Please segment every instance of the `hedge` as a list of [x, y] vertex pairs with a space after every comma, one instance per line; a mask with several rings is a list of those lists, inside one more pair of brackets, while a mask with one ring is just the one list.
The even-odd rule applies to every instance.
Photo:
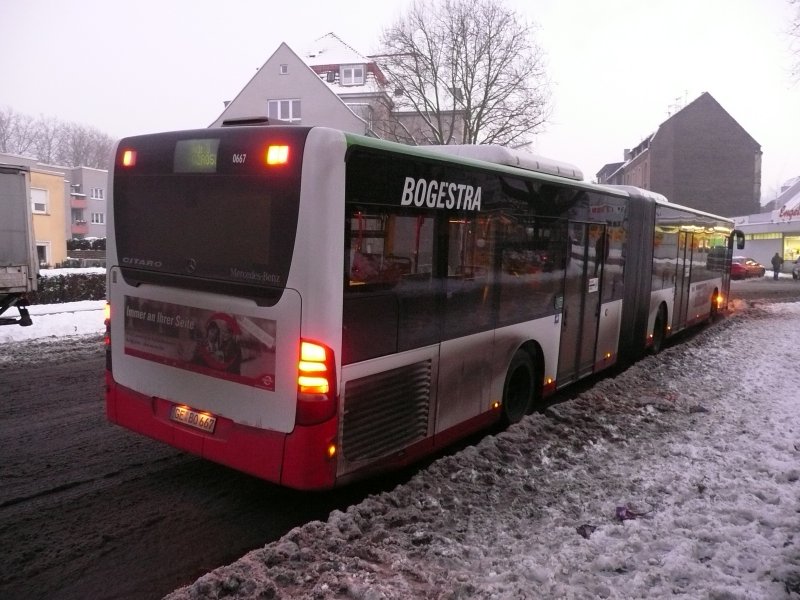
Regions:
[[80, 239], [72, 239], [66, 241], [67, 251], [76, 250], [106, 250], [106, 238], [84, 238]]
[[66, 275], [57, 275], [38, 278], [38, 290], [28, 295], [31, 304], [53, 304], [86, 300], [102, 300], [106, 298], [106, 275], [102, 273], [78, 273]]

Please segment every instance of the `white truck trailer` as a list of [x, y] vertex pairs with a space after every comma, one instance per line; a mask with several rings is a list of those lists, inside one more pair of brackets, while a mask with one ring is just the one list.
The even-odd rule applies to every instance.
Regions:
[[[8, 164], [0, 164], [0, 325], [16, 325], [27, 326], [32, 324], [27, 308], [29, 304], [28, 294], [37, 289], [38, 263], [33, 226], [30, 190], [30, 171], [28, 167]], [[17, 308], [18, 316], [3, 316], [12, 307]]]

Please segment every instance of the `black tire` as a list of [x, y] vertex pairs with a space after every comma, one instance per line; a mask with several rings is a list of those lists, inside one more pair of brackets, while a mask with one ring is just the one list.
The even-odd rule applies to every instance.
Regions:
[[507, 426], [518, 422], [532, 410], [535, 394], [535, 368], [532, 360], [528, 353], [518, 350], [513, 357], [509, 366], [504, 385], [502, 404], [502, 423]]
[[652, 343], [650, 347], [650, 354], [657, 354], [662, 350], [666, 336], [666, 312], [662, 305], [662, 307], [660, 307], [655, 320], [652, 335]]

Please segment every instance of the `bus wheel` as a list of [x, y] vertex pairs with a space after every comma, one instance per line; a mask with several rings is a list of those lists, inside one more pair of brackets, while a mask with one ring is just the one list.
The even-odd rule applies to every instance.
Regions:
[[666, 334], [666, 316], [664, 308], [660, 307], [655, 320], [652, 337], [652, 342], [650, 349], [651, 354], [657, 354], [662, 350]]
[[534, 397], [535, 368], [530, 357], [526, 352], [519, 350], [514, 355], [509, 366], [504, 385], [502, 408], [502, 423], [507, 426], [518, 422], [530, 411]]

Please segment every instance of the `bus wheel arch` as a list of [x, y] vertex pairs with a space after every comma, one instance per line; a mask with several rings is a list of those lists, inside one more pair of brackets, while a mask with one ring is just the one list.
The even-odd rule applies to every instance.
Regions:
[[534, 382], [533, 397], [527, 414], [532, 414], [542, 407], [543, 392], [545, 367], [544, 354], [538, 343], [533, 341], [528, 341], [521, 348], [530, 355], [534, 365]]
[[513, 355], [508, 367], [504, 383], [501, 410], [501, 420], [503, 425], [507, 426], [519, 422], [524, 416], [533, 412], [541, 395], [541, 383], [537, 373], [541, 373], [541, 355], [535, 344], [527, 343], [518, 349]]
[[652, 334], [652, 342], [650, 346], [650, 354], [657, 354], [662, 350], [667, 332], [667, 309], [666, 304], [662, 302], [659, 306], [654, 323]]

